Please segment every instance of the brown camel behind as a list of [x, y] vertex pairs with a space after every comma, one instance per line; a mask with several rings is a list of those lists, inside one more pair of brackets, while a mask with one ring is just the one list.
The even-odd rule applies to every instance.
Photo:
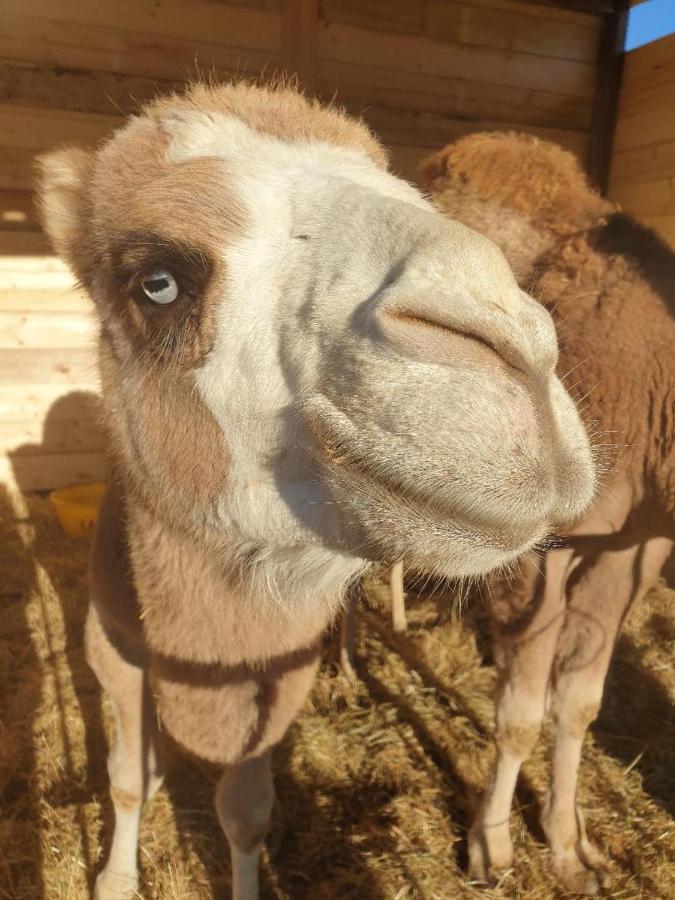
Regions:
[[497, 662], [502, 674], [497, 713], [497, 758], [493, 778], [470, 834], [470, 860], [475, 873], [488, 881], [512, 862], [509, 814], [518, 771], [534, 745], [546, 710], [553, 712], [556, 730], [551, 787], [541, 821], [551, 847], [553, 867], [566, 889], [595, 893], [604, 879], [604, 859], [588, 840], [575, 796], [583, 736], [600, 708], [606, 674], [618, 633], [631, 606], [655, 584], [675, 539], [675, 355], [675, 253], [654, 233], [633, 220], [590, 188], [575, 158], [557, 146], [520, 134], [476, 134], [458, 141], [422, 162], [426, 186], [440, 210], [498, 242], [523, 287], [531, 291], [554, 314], [561, 350], [557, 372], [577, 399], [605, 474], [591, 510], [568, 532], [570, 545], [549, 551], [543, 559], [526, 558], [515, 584], [495, 580], [491, 608]]

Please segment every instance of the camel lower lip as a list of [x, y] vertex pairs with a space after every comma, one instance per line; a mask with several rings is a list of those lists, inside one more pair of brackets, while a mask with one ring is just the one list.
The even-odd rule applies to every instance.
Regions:
[[429, 517], [430, 505], [408, 495], [403, 495], [379, 481], [371, 480], [368, 486], [363, 483], [357, 497], [352, 492], [342, 503], [351, 518], [361, 522], [364, 532], [382, 536], [370, 545], [370, 556], [377, 560], [390, 560], [403, 559], [406, 565], [419, 570], [439, 572], [447, 577], [465, 577], [482, 575], [513, 561], [539, 543], [550, 532], [546, 522], [519, 535], [513, 531], [498, 535], [456, 516]]

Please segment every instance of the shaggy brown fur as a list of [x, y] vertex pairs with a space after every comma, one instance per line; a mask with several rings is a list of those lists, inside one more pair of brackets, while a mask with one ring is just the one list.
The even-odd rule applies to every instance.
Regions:
[[543, 819], [556, 872], [568, 889], [595, 892], [605, 864], [586, 838], [583, 821], [574, 804], [578, 755], [584, 733], [598, 711], [611, 651], [629, 607], [654, 584], [675, 540], [675, 355], [675, 256], [655, 234], [626, 216], [591, 189], [572, 154], [523, 134], [480, 134], [459, 141], [422, 163], [422, 170], [435, 203], [450, 216], [490, 236], [501, 246], [523, 285], [549, 307], [556, 320], [561, 347], [559, 374], [572, 381], [605, 465], [604, 483], [589, 514], [572, 529], [572, 549], [549, 552], [543, 578], [536, 563], [526, 563], [516, 584], [494, 583], [492, 608], [497, 657], [502, 673], [497, 740], [499, 755], [494, 780], [472, 831], [472, 865], [479, 876], [489, 878], [512, 860], [507, 816], [514, 774], [531, 749], [543, 715], [547, 690], [557, 726], [552, 788]]

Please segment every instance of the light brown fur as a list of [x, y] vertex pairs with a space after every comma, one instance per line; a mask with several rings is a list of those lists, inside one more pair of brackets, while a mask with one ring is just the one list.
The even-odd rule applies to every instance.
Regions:
[[653, 585], [675, 540], [675, 356], [675, 256], [656, 236], [631, 221], [591, 189], [571, 153], [523, 134], [489, 134], [470, 136], [442, 150], [421, 165], [435, 203], [448, 214], [498, 241], [521, 281], [554, 312], [561, 348], [559, 372], [568, 375], [583, 403], [582, 414], [596, 438], [605, 471], [604, 482], [592, 510], [570, 530], [573, 549], [549, 551], [543, 582], [536, 562], [525, 563], [515, 582], [495, 582], [491, 588], [495, 654], [503, 678], [497, 714], [498, 759], [493, 781], [473, 827], [470, 845], [473, 870], [487, 880], [512, 861], [508, 814], [516, 771], [529, 753], [529, 741], [514, 747], [513, 732], [537, 730], [549, 702], [558, 727], [551, 793], [542, 817], [555, 869], [566, 889], [595, 893], [604, 877], [604, 860], [588, 841], [575, 799], [578, 760], [583, 736], [598, 712], [611, 651], [629, 607]]
[[[384, 171], [385, 155], [365, 127], [292, 91], [239, 84], [203, 87], [151, 104], [93, 155], [56, 152], [42, 162], [40, 202], [48, 233], [93, 297], [99, 318], [103, 401], [113, 460], [113, 485], [101, 515], [93, 552], [87, 657], [113, 700], [118, 728], [109, 763], [116, 823], [109, 860], [97, 879], [96, 900], [127, 898], [137, 889], [137, 839], [142, 803], [161, 783], [161, 741], [156, 719], [187, 752], [226, 767], [216, 797], [219, 818], [231, 842], [234, 900], [257, 898], [260, 842], [269, 824], [272, 791], [269, 757], [307, 695], [317, 666], [320, 640], [350, 585], [371, 561], [410, 553], [475, 573], [513, 557], [589, 501], [596, 478], [588, 441], [575, 409], [553, 372], [558, 349], [550, 316], [520, 289], [495, 245], [441, 218], [414, 189]], [[445, 451], [455, 477], [429, 450], [413, 395], [419, 383], [434, 388], [451, 447]], [[454, 318], [433, 306], [448, 291], [455, 291]], [[342, 461], [326, 450], [338, 442], [348, 450]], [[314, 422], [331, 434], [316, 441]], [[510, 515], [494, 500], [499, 488]]]

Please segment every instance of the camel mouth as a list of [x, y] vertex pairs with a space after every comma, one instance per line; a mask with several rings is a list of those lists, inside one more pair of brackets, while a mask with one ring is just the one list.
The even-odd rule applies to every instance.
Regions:
[[546, 518], [524, 524], [498, 524], [488, 516], [469, 515], [443, 498], [415, 490], [391, 469], [384, 470], [374, 454], [368, 454], [356, 443], [347, 439], [322, 418], [319, 441], [314, 451], [323, 475], [347, 521], [358, 524], [358, 549], [373, 560], [391, 562], [402, 559], [409, 565], [453, 577], [482, 575], [514, 561], [547, 538], [552, 533], [552, 523]]
[[488, 524], [459, 515], [407, 493], [403, 496], [394, 485], [375, 478], [367, 481], [361, 477], [357, 484], [350, 478], [347, 485], [349, 493], [341, 505], [348, 507], [352, 518], [363, 523], [368, 546], [374, 558], [389, 561], [403, 560], [411, 567], [439, 573], [449, 577], [479, 576], [513, 562], [546, 539], [551, 531], [550, 522], [543, 522], [529, 528], [497, 529]]

